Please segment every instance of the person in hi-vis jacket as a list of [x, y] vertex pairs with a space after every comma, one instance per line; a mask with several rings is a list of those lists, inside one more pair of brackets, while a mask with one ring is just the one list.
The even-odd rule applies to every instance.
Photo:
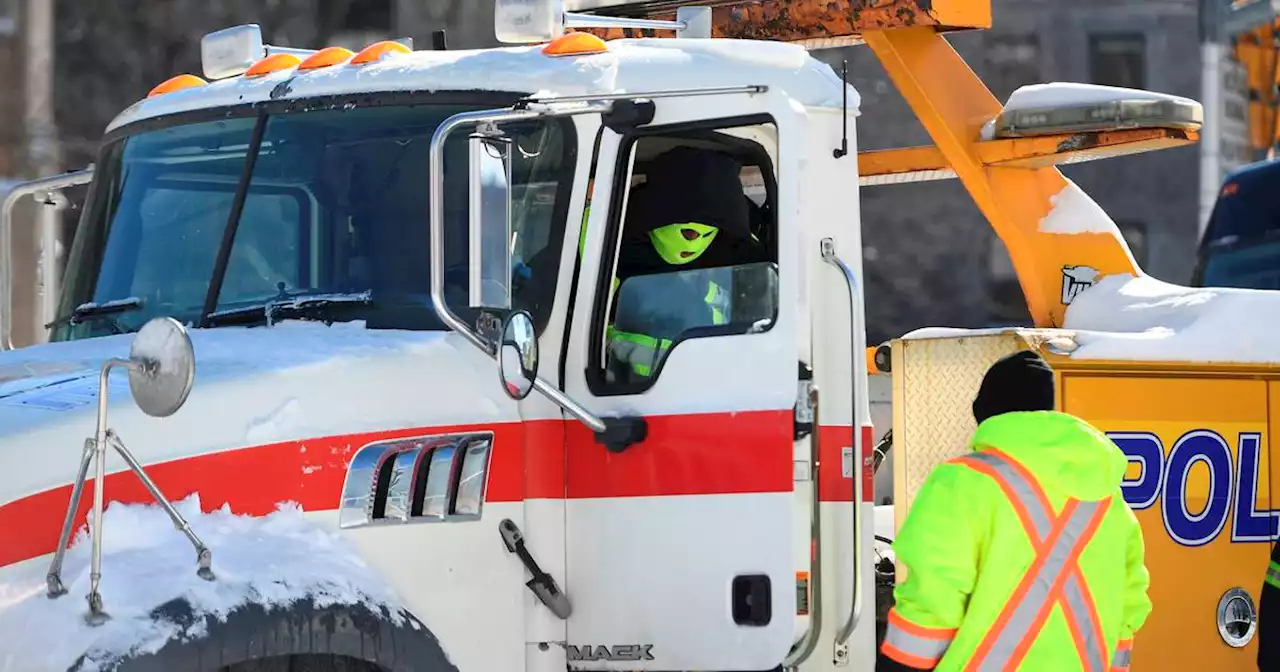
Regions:
[[1127, 671], [1134, 636], [1151, 612], [1142, 534], [1135, 516], [1121, 495], [1120, 484], [1128, 463], [1122, 451], [1101, 432], [1077, 417], [1055, 411], [1055, 377], [1045, 361], [1033, 352], [1022, 351], [999, 360], [987, 371], [972, 407], [978, 425], [968, 454], [938, 465], [924, 482], [892, 547], [906, 575], [898, 587], [876, 670], [1078, 670]]

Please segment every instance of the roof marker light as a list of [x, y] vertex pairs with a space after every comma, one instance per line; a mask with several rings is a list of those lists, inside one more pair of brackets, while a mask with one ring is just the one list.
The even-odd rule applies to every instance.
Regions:
[[308, 57], [298, 65], [298, 70], [308, 70], [332, 66], [345, 62], [354, 56], [354, 52], [345, 48], [336, 46], [332, 46], [323, 49]]
[[300, 57], [290, 54], [274, 54], [256, 62], [243, 74], [247, 78], [254, 78], [264, 76], [271, 73], [297, 66], [301, 61]]
[[378, 42], [370, 45], [364, 48], [351, 59], [350, 65], [360, 65], [381, 60], [386, 55], [390, 53], [410, 53], [412, 50], [400, 42], [388, 40]]
[[604, 40], [592, 34], [580, 32], [571, 32], [555, 39], [542, 49], [543, 54], [553, 57], [592, 54], [606, 52], [608, 48]]
[[154, 97], [175, 91], [198, 86], [202, 86], [207, 84], [206, 80], [194, 75], [186, 74], [182, 74], [171, 78], [154, 87], [148, 94], [148, 98]]

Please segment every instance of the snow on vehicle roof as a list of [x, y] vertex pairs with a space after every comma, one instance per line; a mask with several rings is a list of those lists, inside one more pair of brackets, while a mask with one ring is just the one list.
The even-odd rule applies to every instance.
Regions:
[[1034, 342], [1069, 335], [1078, 347], [1069, 354], [1074, 360], [1183, 361], [1206, 363], [1267, 364], [1280, 365], [1280, 291], [1227, 288], [1191, 288], [1168, 283], [1146, 275], [1117, 274], [1103, 278], [1077, 296], [1067, 309], [1063, 329], [1039, 329], [1015, 326], [980, 329], [932, 327], [915, 330], [901, 337], [905, 340], [990, 336], [1014, 331]]
[[1280, 364], [1280, 291], [1227, 288], [1190, 288], [1167, 283], [1149, 276], [1119, 274], [1104, 278], [1077, 296], [1067, 310], [1064, 327], [1077, 332], [1076, 339], [1080, 347], [1072, 354], [1073, 358], [1149, 361], [1181, 361]]
[[[282, 97], [277, 87], [288, 81], [286, 95], [291, 99], [331, 95], [401, 91], [490, 91], [534, 95], [583, 95], [745, 85], [765, 85], [782, 90], [806, 107], [841, 108], [841, 78], [826, 64], [813, 58], [801, 45], [751, 40], [646, 38], [613, 40], [605, 53], [567, 57], [543, 56], [540, 45], [478, 50], [426, 51], [388, 55], [378, 62], [357, 66], [341, 65], [304, 72], [285, 70], [254, 79], [235, 77], [138, 101], [113, 120], [108, 130], [136, 121], [186, 111], [260, 102]], [[856, 111], [860, 98], [849, 86], [849, 110]]]
[[[204, 635], [202, 615], [225, 618], [230, 612], [251, 602], [267, 608], [284, 607], [297, 600], [310, 599], [318, 606], [361, 605], [417, 627], [415, 620], [404, 618], [401, 599], [367, 565], [341, 536], [307, 520], [298, 506], [285, 503], [267, 517], [236, 516], [226, 508], [203, 514], [196, 493], [175, 505], [212, 552], [213, 582], [198, 578], [193, 547], [159, 506], [111, 503], [104, 512], [101, 593], [110, 620], [95, 628], [84, 622], [90, 581], [90, 542], [83, 529], [66, 555], [63, 577], [68, 593], [53, 600], [46, 597], [47, 556], [19, 568], [0, 583], [0, 658], [6, 670], [70, 670], [83, 653], [89, 659], [78, 669], [93, 670], [124, 654], [153, 653], [173, 637], [188, 638]], [[184, 598], [197, 616], [194, 627], [183, 630], [179, 624], [151, 617], [156, 607]]]

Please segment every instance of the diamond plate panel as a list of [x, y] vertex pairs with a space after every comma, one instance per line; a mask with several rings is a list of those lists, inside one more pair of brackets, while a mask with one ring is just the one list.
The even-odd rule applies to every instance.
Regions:
[[1045, 339], [1042, 334], [1031, 330], [1012, 330], [1007, 332], [939, 338], [897, 339], [892, 342], [894, 474], [895, 529], [900, 528], [916, 493], [933, 467], [943, 461], [965, 453], [975, 427], [971, 405], [987, 369], [999, 358], [1021, 349], [1032, 349]]

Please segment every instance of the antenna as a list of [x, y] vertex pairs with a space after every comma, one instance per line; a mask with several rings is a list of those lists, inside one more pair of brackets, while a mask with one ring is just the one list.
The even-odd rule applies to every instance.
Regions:
[[847, 59], [843, 59], [841, 69], [842, 93], [842, 135], [840, 147], [832, 151], [834, 158], [839, 159], [845, 157], [848, 153], [848, 90], [847, 67]]

